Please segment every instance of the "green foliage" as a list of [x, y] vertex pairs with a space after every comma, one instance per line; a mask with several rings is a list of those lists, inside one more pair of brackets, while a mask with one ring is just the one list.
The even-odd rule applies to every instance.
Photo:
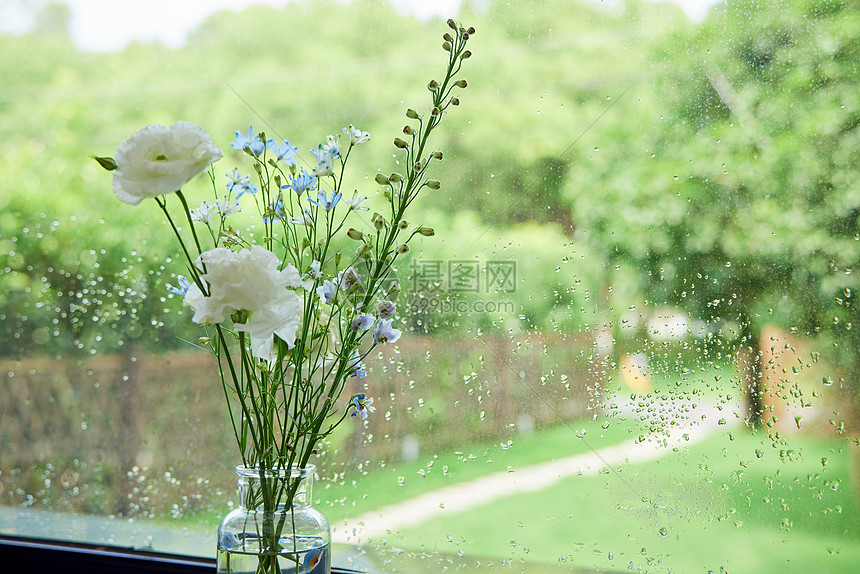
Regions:
[[[634, 91], [638, 101], [633, 114], [609, 119], [598, 127], [600, 140], [607, 142], [644, 141], [646, 146], [632, 154], [622, 145], [606, 145], [575, 166], [564, 194], [573, 205], [573, 220], [583, 238], [602, 251], [607, 260], [634, 268], [643, 287], [639, 297], [680, 306], [718, 328], [722, 321], [738, 321], [755, 332], [768, 321], [817, 337], [826, 331], [849, 348], [857, 349], [856, 330], [845, 325], [858, 320], [855, 298], [857, 278], [860, 201], [856, 171], [860, 116], [856, 95], [860, 12], [854, 3], [787, 1], [760, 6], [757, 2], [728, 2], [715, 10], [699, 29], [667, 38], [652, 49], [652, 76]], [[573, 182], [590, 181], [588, 188]]]

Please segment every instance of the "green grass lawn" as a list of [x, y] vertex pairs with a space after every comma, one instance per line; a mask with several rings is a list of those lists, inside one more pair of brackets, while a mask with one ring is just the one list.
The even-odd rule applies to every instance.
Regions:
[[731, 441], [725, 432], [652, 462], [622, 468], [628, 487], [615, 474], [569, 477], [542, 491], [511, 496], [477, 509], [432, 520], [389, 537], [388, 544], [480, 556], [625, 570], [631, 567], [650, 572], [719, 572], [722, 566], [728, 572], [849, 572], [860, 563], [860, 517], [856, 500], [852, 495], [847, 452], [838, 452], [839, 442], [808, 439], [791, 440], [791, 448], [798, 452], [789, 459], [765, 437], [736, 432]]
[[625, 420], [611, 421], [578, 421], [567, 426], [563, 424], [514, 437], [508, 441], [486, 444], [472, 444], [453, 452], [429, 455], [413, 462], [390, 464], [362, 473], [357, 472], [347, 476], [343, 481], [321, 480], [315, 487], [314, 498], [320, 500], [320, 507], [333, 523], [391, 504], [406, 500], [427, 491], [442, 488], [494, 473], [590, 451], [590, 447], [596, 449], [634, 438]]

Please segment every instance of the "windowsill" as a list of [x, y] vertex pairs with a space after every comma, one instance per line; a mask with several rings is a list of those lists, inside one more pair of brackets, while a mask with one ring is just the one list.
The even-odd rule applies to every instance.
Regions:
[[[211, 558], [205, 558], [168, 555], [126, 548], [59, 541], [40, 540], [0, 535], [0, 563], [7, 572], [47, 573], [54, 574], [59, 571], [65, 574], [75, 574], [79, 572], [89, 574], [113, 574], [119, 572], [126, 574], [210, 574], [215, 571], [216, 561]], [[332, 574], [354, 574], [359, 571], [332, 567]]]

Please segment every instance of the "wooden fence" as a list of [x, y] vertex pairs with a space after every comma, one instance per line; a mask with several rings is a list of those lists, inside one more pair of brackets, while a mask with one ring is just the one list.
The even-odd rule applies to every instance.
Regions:
[[[233, 498], [233, 467], [238, 460], [214, 360], [204, 352], [175, 352], [151, 356], [131, 349], [120, 355], [70, 359], [35, 357], [0, 362], [0, 505], [24, 505], [95, 514], [150, 517], [198, 511], [214, 498]], [[369, 357], [370, 371], [366, 379], [352, 379], [351, 392], [364, 392], [375, 398], [376, 413], [364, 425], [350, 420], [326, 448], [323, 463], [345, 470], [363, 461], [395, 460], [479, 441], [500, 439], [511, 434], [517, 425], [543, 426], [583, 416], [589, 403], [589, 388], [601, 377], [600, 362], [589, 359], [593, 351], [590, 340], [540, 337], [459, 339], [412, 336], [397, 346], [387, 345], [377, 357]]]

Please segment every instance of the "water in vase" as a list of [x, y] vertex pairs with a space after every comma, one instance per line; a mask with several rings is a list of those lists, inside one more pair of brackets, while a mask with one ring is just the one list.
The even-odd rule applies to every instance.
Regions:
[[314, 545], [313, 541], [307, 540], [304, 547], [308, 549], [293, 553], [285, 553], [278, 556], [278, 569], [262, 569], [260, 557], [257, 553], [239, 552], [219, 549], [217, 559], [217, 574], [257, 574], [261, 572], [285, 574], [330, 574], [330, 548], [323, 540], [319, 540], [319, 545]]

